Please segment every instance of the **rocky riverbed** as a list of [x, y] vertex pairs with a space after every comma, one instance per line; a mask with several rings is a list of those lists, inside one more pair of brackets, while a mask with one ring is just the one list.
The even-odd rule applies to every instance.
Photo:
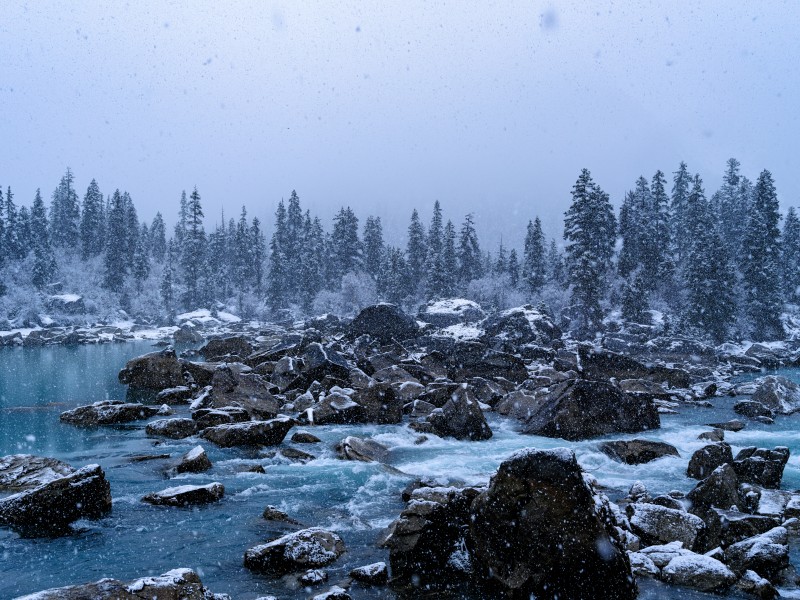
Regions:
[[[617, 324], [605, 337], [586, 344], [563, 336], [547, 315], [530, 306], [488, 316], [464, 301], [428, 306], [414, 318], [387, 304], [368, 308], [350, 323], [333, 317], [218, 335], [197, 349], [177, 353], [170, 347], [128, 361], [118, 376], [123, 388], [41, 411], [60, 443], [43, 443], [3, 431], [7, 457], [0, 465], [1, 548], [12, 571], [0, 594], [11, 596], [110, 576], [131, 590], [144, 577], [164, 577], [238, 597], [374, 597], [392, 594], [413, 597], [425, 589], [454, 597], [598, 597], [602, 581], [604, 598], [679, 597], [708, 592], [771, 596], [796, 589], [792, 551], [800, 500], [794, 429], [800, 394], [792, 379], [797, 349], [792, 343], [706, 346], [687, 339], [666, 336], [655, 326]], [[35, 582], [21, 575], [37, 568], [36, 548], [46, 547], [51, 568]], [[89, 481], [78, 500], [62, 495], [75, 477]], [[765, 377], [761, 370], [779, 368], [791, 378]]]

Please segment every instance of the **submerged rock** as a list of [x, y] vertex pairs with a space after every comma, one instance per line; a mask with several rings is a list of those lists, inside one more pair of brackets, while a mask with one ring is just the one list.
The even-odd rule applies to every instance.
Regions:
[[601, 443], [599, 447], [602, 452], [611, 458], [627, 464], [635, 465], [647, 463], [665, 456], [679, 456], [677, 449], [670, 444], [663, 442], [639, 439], [616, 441], [605, 442]]
[[355, 436], [347, 436], [335, 447], [340, 458], [347, 460], [353, 460], [367, 462], [386, 462], [389, 452], [388, 448], [373, 440], [360, 438]]
[[75, 469], [68, 464], [53, 458], [22, 454], [18, 454], [0, 457], [0, 492], [17, 492], [38, 487], [54, 480], [74, 473]]
[[71, 523], [82, 518], [97, 519], [111, 511], [111, 493], [110, 486], [101, 467], [94, 464], [86, 466], [60, 478], [53, 479], [35, 488], [26, 490], [0, 500], [0, 524], [8, 526], [19, 532], [24, 537], [37, 537], [62, 535], [68, 531]]
[[127, 582], [106, 578], [94, 583], [50, 589], [16, 599], [19, 600], [141, 600], [145, 598], [155, 600], [231, 600], [227, 595], [214, 594], [204, 587], [199, 576], [191, 569], [175, 569], [156, 577], [150, 576]]
[[311, 568], [326, 566], [334, 561], [345, 552], [345, 546], [338, 534], [319, 528], [310, 528], [288, 534], [266, 544], [255, 546], [247, 550], [244, 556], [244, 566], [251, 570], [278, 575], [305, 570]]
[[514, 597], [569, 598], [576, 600], [602, 598], [620, 600], [635, 599], [637, 590], [627, 555], [611, 524], [611, 518], [588, 485], [572, 451], [565, 449], [527, 450], [518, 452], [502, 463], [487, 490], [472, 503], [470, 530], [476, 564], [493, 583]]
[[282, 417], [264, 421], [252, 421], [220, 425], [206, 429], [202, 434], [202, 437], [222, 447], [245, 446], [275, 446], [280, 444], [295, 423], [294, 419]]
[[225, 489], [223, 485], [217, 482], [201, 486], [195, 485], [187, 485], [168, 488], [161, 491], [146, 495], [142, 499], [142, 501], [150, 504], [157, 505], [181, 507], [195, 505], [206, 504], [219, 501], [224, 495]]
[[746, 424], [737, 419], [724, 422], [707, 424], [708, 426], [726, 431], [736, 432], [740, 431], [745, 428]]
[[146, 419], [159, 414], [161, 407], [148, 406], [138, 403], [129, 403], [108, 400], [94, 403], [90, 405], [82, 406], [61, 413], [60, 420], [66, 423], [82, 426], [90, 426], [116, 424]]
[[288, 514], [274, 506], [269, 505], [265, 507], [262, 515], [265, 520], [272, 521], [281, 522], [293, 525], [299, 525], [300, 523], [288, 515]]

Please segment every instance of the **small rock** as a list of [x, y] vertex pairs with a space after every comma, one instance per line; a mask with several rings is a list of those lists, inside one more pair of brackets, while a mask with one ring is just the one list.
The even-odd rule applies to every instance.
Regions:
[[736, 419], [725, 422], [708, 424], [708, 426], [715, 428], [721, 429], [725, 431], [738, 432], [745, 428], [745, 424], [741, 421]]
[[303, 431], [298, 431], [293, 434], [291, 438], [290, 438], [292, 442], [299, 443], [318, 443], [322, 441], [316, 436], [310, 433]]
[[388, 571], [386, 563], [382, 562], [379, 562], [353, 569], [349, 574], [351, 578], [357, 581], [373, 585], [382, 585], [388, 582]]
[[158, 414], [160, 409], [152, 406], [146, 406], [140, 403], [125, 403], [121, 401], [109, 401], [97, 402], [91, 405], [82, 406], [61, 413], [60, 420], [66, 423], [82, 426], [91, 426], [124, 423], [132, 421], [146, 419]]
[[288, 534], [266, 544], [256, 546], [247, 550], [244, 557], [244, 566], [251, 570], [280, 575], [305, 569], [325, 566], [336, 560], [345, 550], [344, 544], [338, 535], [320, 528], [310, 528]]
[[280, 522], [296, 525], [300, 525], [300, 523], [292, 518], [287, 514], [276, 507], [269, 504], [264, 510], [262, 515], [265, 520]]
[[215, 502], [221, 500], [224, 495], [224, 486], [219, 483], [215, 482], [204, 486], [190, 485], [179, 486], [170, 488], [144, 496], [141, 501], [154, 505], [173, 506], [181, 507], [204, 504]]
[[703, 440], [714, 442], [720, 442], [724, 440], [724, 430], [716, 428], [711, 431], [699, 434], [698, 439]]
[[171, 419], [161, 419], [148, 423], [145, 430], [148, 435], [161, 436], [173, 439], [182, 439], [190, 436], [196, 433], [197, 426], [194, 420], [187, 418], [173, 418]]
[[310, 569], [298, 578], [298, 581], [304, 586], [318, 585], [327, 581], [328, 579], [328, 575], [325, 571], [318, 569]]
[[703, 555], [694, 554], [678, 556], [672, 559], [663, 569], [663, 578], [670, 583], [693, 588], [705, 592], [718, 592], [726, 590], [736, 581], [736, 575], [723, 563], [713, 558]]
[[679, 456], [677, 449], [672, 445], [662, 442], [640, 439], [633, 440], [602, 442], [599, 447], [602, 452], [611, 458], [630, 465], [644, 464], [665, 456]]
[[212, 468], [212, 464], [207, 454], [202, 446], [198, 445], [193, 448], [183, 455], [179, 464], [177, 465], [176, 470], [179, 473], [189, 472], [190, 473], [197, 473], [206, 471]]
[[340, 458], [347, 460], [354, 460], [366, 462], [384, 462], [388, 459], [389, 449], [375, 441], [370, 439], [365, 439], [353, 436], [348, 436], [339, 443], [336, 448]]

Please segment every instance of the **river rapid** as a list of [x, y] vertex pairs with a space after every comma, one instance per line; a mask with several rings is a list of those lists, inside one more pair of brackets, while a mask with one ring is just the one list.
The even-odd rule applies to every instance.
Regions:
[[[111, 484], [114, 511], [101, 521], [79, 521], [72, 535], [55, 539], [22, 539], [8, 529], [0, 529], [0, 600], [40, 590], [110, 577], [126, 580], [188, 566], [198, 572], [209, 589], [246, 600], [271, 593], [281, 599], [307, 598], [312, 590], [297, 588], [292, 578], [274, 579], [244, 570], [241, 559], [246, 548], [280, 536], [288, 530], [261, 517], [265, 505], [274, 505], [307, 526], [320, 526], [339, 532], [349, 551], [327, 569], [331, 585], [355, 567], [388, 558], [388, 552], [377, 547], [378, 539], [404, 507], [399, 492], [413, 479], [426, 475], [446, 483], [484, 484], [511, 452], [526, 447], [550, 448], [564, 446], [574, 449], [583, 468], [597, 477], [612, 501], [625, 495], [632, 482], [640, 479], [652, 493], [690, 490], [696, 483], [684, 474], [691, 453], [705, 444], [696, 437], [708, 428], [703, 424], [734, 418], [732, 398], [714, 398], [714, 408], [684, 406], [677, 415], [662, 415], [662, 429], [637, 436], [617, 436], [603, 439], [641, 437], [669, 442], [679, 449], [681, 458], [667, 457], [639, 467], [614, 462], [597, 450], [597, 440], [576, 443], [519, 434], [515, 421], [492, 414], [487, 415], [495, 436], [484, 442], [445, 440], [432, 436], [424, 444], [414, 444], [420, 436], [404, 425], [322, 426], [311, 430], [324, 442], [295, 446], [318, 457], [305, 464], [293, 463], [269, 450], [220, 449], [206, 442], [202, 443], [214, 465], [209, 472], [167, 478], [166, 469], [198, 442], [193, 438], [177, 441], [148, 438], [144, 421], [118, 426], [83, 429], [60, 423], [58, 414], [70, 408], [104, 399], [124, 399], [126, 388], [117, 382], [117, 373], [128, 359], [153, 350], [151, 341], [108, 345], [0, 349], [0, 455], [26, 453], [56, 457], [77, 467], [99, 462]], [[800, 414], [778, 418], [773, 426], [750, 422], [742, 432], [725, 434], [735, 453], [744, 446], [788, 446], [792, 452], [783, 477], [783, 489], [800, 489]], [[225, 484], [226, 494], [221, 502], [191, 510], [150, 506], [139, 499], [146, 494], [179, 484], [205, 484], [215, 481]], [[337, 460], [332, 446], [347, 435], [371, 437], [390, 448], [390, 466]], [[640, 579], [641, 598], [720, 598]], [[355, 585], [350, 592], [354, 598], [393, 597], [388, 588], [369, 589]], [[134, 462], [131, 457], [167, 454], [171, 458]], [[779, 373], [800, 382], [800, 369], [783, 369]], [[188, 416], [188, 406], [175, 407], [176, 416]], [[792, 546], [792, 563], [800, 564], [797, 548]], [[254, 465], [262, 465], [266, 473], [247, 472]]]

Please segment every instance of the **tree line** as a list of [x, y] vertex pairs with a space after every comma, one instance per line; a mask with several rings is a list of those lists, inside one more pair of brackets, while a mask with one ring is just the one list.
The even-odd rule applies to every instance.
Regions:
[[[728, 160], [721, 188], [707, 199], [702, 179], [681, 162], [670, 182], [661, 170], [649, 180], [640, 176], [616, 213], [608, 196], [584, 168], [572, 189], [572, 202], [565, 216], [562, 240], [546, 237], [538, 216], [528, 221], [523, 247], [482, 250], [473, 215], [467, 214], [458, 226], [446, 218], [436, 200], [428, 226], [413, 209], [403, 247], [386, 243], [380, 217], [368, 216], [362, 225], [351, 207], [339, 209], [328, 232], [319, 217], [302, 208], [297, 192], [278, 204], [269, 243], [257, 218], [250, 219], [244, 206], [238, 218], [221, 219], [208, 234], [198, 189], [180, 197], [177, 222], [170, 236], [160, 211], [149, 224], [140, 220], [130, 194], [116, 190], [105, 197], [94, 179], [80, 200], [69, 168], [61, 179], [47, 207], [38, 189], [31, 205], [18, 207], [10, 187], [0, 196], [0, 273], [29, 268], [29, 284], [44, 292], [70, 263], [95, 274], [101, 288], [117, 296], [122, 307], [144, 289], [157, 288], [161, 313], [172, 316], [179, 310], [234, 305], [243, 311], [246, 297], [273, 315], [282, 311], [310, 313], [333, 307], [355, 307], [368, 301], [384, 300], [412, 307], [426, 300], [462, 295], [501, 308], [513, 302], [540, 301], [579, 334], [588, 337], [602, 329], [604, 318], [616, 311], [629, 322], [648, 322], [652, 308], [666, 314], [673, 328], [720, 341], [731, 335], [747, 335], [764, 339], [781, 337], [784, 304], [797, 302], [800, 291], [800, 221], [791, 207], [782, 224], [775, 184], [769, 171], [763, 170], [754, 184], [740, 173], [740, 162]], [[8, 288], [0, 281], [0, 295]]]

